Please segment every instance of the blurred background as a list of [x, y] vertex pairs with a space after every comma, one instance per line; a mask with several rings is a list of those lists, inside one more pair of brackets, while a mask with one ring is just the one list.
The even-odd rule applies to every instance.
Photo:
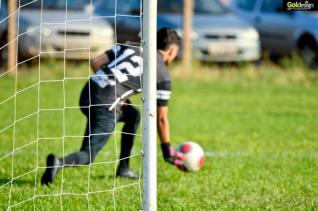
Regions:
[[[311, 69], [317, 68], [318, 58], [318, 12], [288, 12], [282, 11], [282, 0], [173, 0], [158, 0], [158, 29], [162, 27], [170, 27], [176, 29], [184, 39], [184, 48], [180, 55], [187, 55], [186, 60], [193, 59], [200, 62], [219, 63], [253, 62], [259, 64], [268, 58], [275, 63], [279, 62], [282, 58], [289, 58], [294, 54], [299, 57], [302, 62]], [[8, 0], [1, 0], [0, 35], [0, 60], [2, 72], [7, 66], [9, 45], [16, 45], [14, 49], [19, 51], [10, 54], [14, 61], [22, 62], [38, 56], [54, 58], [63, 58], [82, 61], [95, 56], [112, 47], [113, 44], [128, 41], [134, 41], [140, 44], [141, 36], [141, 4], [140, 0], [85, 0], [70, 1], [60, 0], [45, 0], [41, 7], [41, 1], [24, 0], [11, 2], [16, 2], [19, 12], [8, 17]], [[9, 36], [10, 27], [14, 32]], [[15, 19], [13, 22], [9, 23], [10, 18]]]

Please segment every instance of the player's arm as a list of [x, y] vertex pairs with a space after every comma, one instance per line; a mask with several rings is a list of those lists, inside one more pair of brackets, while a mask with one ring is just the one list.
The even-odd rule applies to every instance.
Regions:
[[165, 161], [176, 166], [180, 169], [183, 170], [183, 157], [180, 153], [176, 153], [173, 147], [171, 146], [170, 141], [170, 128], [168, 114], [168, 102], [170, 98], [171, 92], [171, 85], [170, 81], [165, 81], [167, 82], [162, 82], [158, 84], [157, 85], [157, 127], [159, 136], [161, 143], [161, 148], [163, 156]]
[[109, 62], [109, 58], [108, 58], [107, 54], [104, 53], [100, 55], [92, 59], [91, 59], [90, 63], [91, 67], [95, 74], [99, 69], [100, 69], [106, 64]]
[[170, 141], [170, 129], [168, 115], [168, 106], [158, 106], [157, 109], [157, 122], [158, 132], [161, 143], [161, 147], [164, 159], [167, 162], [177, 166], [180, 170], [185, 170], [183, 166], [183, 161], [184, 157], [181, 153], [175, 152], [174, 148], [171, 146]]
[[168, 106], [157, 106], [157, 125], [158, 133], [160, 140], [161, 144], [161, 148], [164, 160], [172, 164], [174, 163], [173, 157], [174, 153], [174, 151], [170, 144], [170, 129], [168, 115]]
[[170, 142], [170, 130], [168, 116], [168, 102], [170, 98], [171, 92], [171, 82], [169, 81], [164, 81], [157, 84], [157, 126], [159, 137], [162, 145], [163, 144], [169, 144]]
[[161, 143], [162, 144], [170, 144], [170, 129], [168, 115], [168, 106], [161, 106], [157, 107], [157, 122], [158, 132]]
[[94, 72], [95, 73], [99, 70], [105, 65], [115, 58], [114, 50], [112, 49], [111, 49], [100, 55], [90, 60], [90, 64], [92, 69]]
[[157, 85], [157, 127], [158, 133], [161, 143], [161, 147], [164, 159], [166, 161], [172, 164], [174, 163], [173, 156], [174, 158], [174, 151], [170, 144], [170, 128], [168, 116], [168, 102], [170, 98], [171, 90], [171, 85], [170, 81], [166, 81], [158, 84]]

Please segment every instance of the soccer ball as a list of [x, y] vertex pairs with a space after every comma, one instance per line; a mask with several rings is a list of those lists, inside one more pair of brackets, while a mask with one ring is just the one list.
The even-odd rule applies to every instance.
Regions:
[[186, 171], [197, 171], [203, 166], [204, 162], [204, 152], [200, 145], [196, 143], [192, 142], [189, 141], [182, 144], [177, 147], [176, 152], [180, 152], [181, 153], [185, 156], [183, 162], [184, 160], [184, 166], [186, 169]]

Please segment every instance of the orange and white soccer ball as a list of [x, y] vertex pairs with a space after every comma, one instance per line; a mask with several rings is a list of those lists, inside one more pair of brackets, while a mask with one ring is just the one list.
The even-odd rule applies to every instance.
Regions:
[[188, 141], [178, 146], [176, 150], [177, 154], [179, 152], [183, 154], [184, 156], [183, 160], [183, 164], [185, 168], [186, 171], [197, 171], [203, 166], [205, 159], [204, 152], [201, 146], [198, 144], [194, 142]]

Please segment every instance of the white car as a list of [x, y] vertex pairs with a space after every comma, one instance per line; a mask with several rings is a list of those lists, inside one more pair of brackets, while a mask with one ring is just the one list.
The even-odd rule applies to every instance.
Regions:
[[26, 27], [19, 28], [19, 55], [23, 58], [29, 58], [40, 54], [41, 57], [53, 57], [71, 59], [86, 59], [91, 58], [103, 52], [107, 49], [111, 48], [114, 42], [113, 34], [113, 30], [107, 21], [100, 19], [94, 19], [90, 18], [91, 11], [89, 6], [90, 2], [89, 0], [68, 1], [67, 10], [65, 0], [61, 1], [47, 0], [43, 2], [42, 11], [41, 8], [41, 1], [35, 1], [31, 3], [22, 4], [29, 1], [23, 0], [21, 6], [19, 16], [19, 20], [23, 20], [26, 24], [22, 24]]

